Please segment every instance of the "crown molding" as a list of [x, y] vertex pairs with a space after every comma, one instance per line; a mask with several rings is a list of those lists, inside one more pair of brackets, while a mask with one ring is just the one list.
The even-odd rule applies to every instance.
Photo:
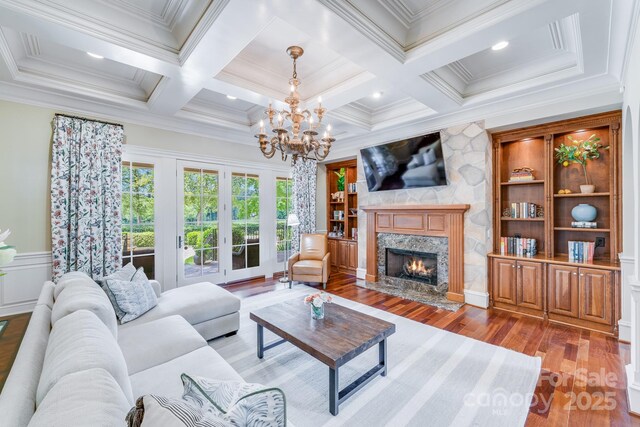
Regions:
[[439, 91], [457, 104], [462, 105], [464, 100], [462, 94], [454, 88], [451, 84], [441, 77], [435, 73], [436, 72], [431, 71], [420, 76], [420, 78], [427, 82]]
[[498, 121], [515, 123], [533, 119], [537, 116], [546, 117], [568, 113], [579, 115], [585, 111], [599, 112], [619, 108], [622, 104], [622, 96], [619, 91], [619, 87], [615, 80], [606, 75], [602, 75], [582, 80], [564, 87], [553, 87], [540, 91], [532, 96], [521, 95], [473, 106], [466, 107], [461, 110], [443, 114], [430, 116], [409, 122], [401, 123], [392, 128], [373, 130], [365, 134], [342, 139], [339, 149], [334, 146], [330, 159], [343, 157], [350, 154], [355, 150], [369, 146], [401, 138], [409, 138], [433, 131], [457, 125], [485, 120], [486, 121], [504, 118]]
[[82, 100], [64, 93], [58, 93], [42, 88], [25, 87], [15, 83], [0, 82], [0, 99], [13, 102], [52, 109], [71, 114], [89, 116], [104, 120], [122, 122], [203, 137], [221, 141], [237, 143], [248, 145], [253, 145], [252, 136], [248, 127], [244, 130], [225, 128], [178, 117], [170, 117], [154, 114], [145, 107], [139, 108], [125, 108], [94, 100]]
[[348, 1], [342, 0], [317, 0], [322, 4], [339, 16], [382, 49], [400, 62], [405, 63], [405, 53], [401, 44], [400, 44], [380, 27], [374, 23]]
[[54, 23], [85, 34], [90, 36], [155, 58], [173, 64], [179, 64], [178, 57], [178, 49], [141, 35], [129, 32], [109, 22], [96, 19], [59, 4], [54, 7], [40, 1], [12, 0], [3, 0], [3, 4], [15, 11], [23, 13], [36, 18]]
[[225, 8], [229, 4], [230, 0], [213, 0], [187, 39], [178, 53], [178, 62], [181, 66], [186, 62], [195, 49], [202, 40], [209, 30], [220, 16]]

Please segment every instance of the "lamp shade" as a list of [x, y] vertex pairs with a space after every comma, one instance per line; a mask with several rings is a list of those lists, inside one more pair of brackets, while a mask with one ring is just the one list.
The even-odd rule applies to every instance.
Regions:
[[300, 222], [296, 214], [292, 213], [290, 214], [289, 214], [287, 218], [287, 222], [288, 226], [296, 226], [300, 225]]

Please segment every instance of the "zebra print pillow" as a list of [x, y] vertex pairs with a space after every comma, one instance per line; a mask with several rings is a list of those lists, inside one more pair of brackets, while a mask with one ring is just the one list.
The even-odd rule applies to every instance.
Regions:
[[191, 377], [185, 373], [181, 375], [184, 386], [183, 399], [195, 406], [202, 407], [210, 407], [212, 412], [230, 421], [235, 425], [246, 426], [258, 425], [265, 426], [286, 426], [286, 401], [283, 391], [277, 388], [268, 388], [260, 384], [254, 384], [230, 381], [221, 381], [198, 377]]

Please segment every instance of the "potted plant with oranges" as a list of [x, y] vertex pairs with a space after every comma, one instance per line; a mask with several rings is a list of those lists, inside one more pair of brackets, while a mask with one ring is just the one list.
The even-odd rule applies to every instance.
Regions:
[[587, 161], [600, 158], [600, 149], [609, 149], [609, 146], [604, 146], [599, 143], [601, 139], [594, 134], [587, 139], [583, 140], [578, 140], [569, 135], [566, 138], [572, 143], [569, 145], [562, 144], [557, 148], [555, 148], [555, 157], [558, 163], [565, 167], [569, 166], [570, 163], [576, 163], [581, 165], [584, 173], [585, 181], [585, 185], [580, 185], [580, 189], [582, 193], [593, 193], [595, 190], [595, 185], [591, 184], [587, 171]]

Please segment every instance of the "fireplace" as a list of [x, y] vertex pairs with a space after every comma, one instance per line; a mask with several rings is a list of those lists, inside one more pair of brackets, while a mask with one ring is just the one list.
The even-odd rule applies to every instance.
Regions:
[[437, 273], [437, 254], [393, 248], [386, 248], [385, 253], [385, 276], [417, 281], [434, 286], [438, 286]]

